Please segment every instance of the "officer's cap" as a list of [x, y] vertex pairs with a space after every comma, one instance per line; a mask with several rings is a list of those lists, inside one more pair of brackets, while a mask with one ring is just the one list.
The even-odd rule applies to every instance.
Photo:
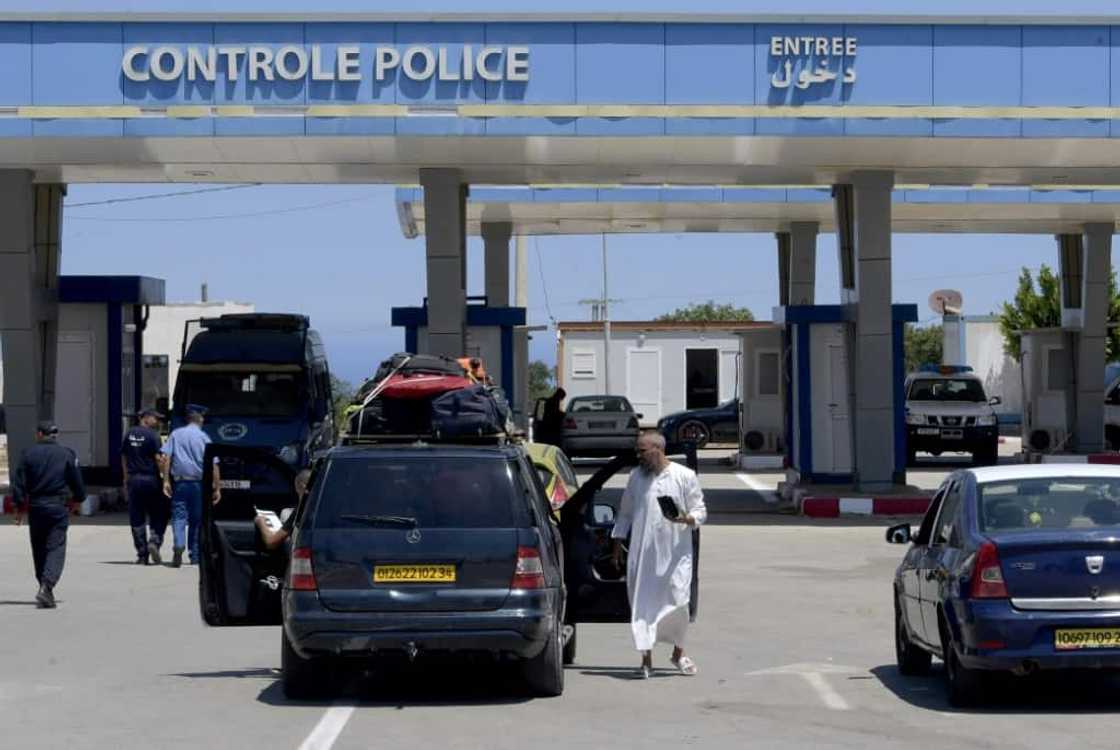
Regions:
[[186, 414], [189, 416], [193, 415], [204, 416], [207, 414], [208, 410], [205, 406], [194, 404], [187, 404], [185, 408]]
[[138, 415], [140, 419], [150, 416], [158, 419], [162, 419], [162, 415], [154, 409], [144, 409]]
[[38, 432], [44, 435], [57, 435], [59, 431], [58, 427], [52, 421], [45, 420], [38, 422], [37, 427]]

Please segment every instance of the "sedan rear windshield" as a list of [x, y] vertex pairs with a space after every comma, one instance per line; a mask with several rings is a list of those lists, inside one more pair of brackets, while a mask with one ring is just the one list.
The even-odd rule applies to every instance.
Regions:
[[970, 402], [985, 402], [986, 398], [982, 386], [979, 381], [971, 379], [917, 379], [912, 384], [908, 396], [910, 400], [927, 401]]
[[978, 487], [981, 530], [993, 532], [1022, 532], [1047, 530], [1111, 528], [1120, 526], [1120, 479], [1111, 479], [1087, 477], [1063, 477], [982, 483]]
[[483, 459], [473, 457], [391, 457], [338, 459], [331, 463], [322, 482], [314, 524], [315, 528], [354, 528], [413, 524], [422, 528], [522, 528], [532, 526], [523, 484], [515, 468], [505, 459]]
[[570, 401], [568, 407], [568, 413], [618, 412], [632, 412], [633, 410], [629, 402], [624, 397], [577, 397]]

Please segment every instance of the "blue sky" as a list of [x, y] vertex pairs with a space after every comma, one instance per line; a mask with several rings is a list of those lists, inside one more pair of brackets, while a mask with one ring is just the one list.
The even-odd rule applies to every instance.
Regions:
[[[201, 283], [208, 282], [211, 298], [253, 302], [261, 311], [292, 311], [306, 313], [323, 333], [334, 370], [345, 379], [359, 380], [388, 354], [403, 348], [403, 331], [389, 327], [389, 308], [419, 304], [424, 296], [423, 239], [404, 240], [398, 225], [391, 186], [266, 186], [105, 205], [68, 208], [64, 215], [63, 273], [136, 273], [166, 278], [169, 301], [197, 301]], [[623, 300], [612, 307], [612, 319], [647, 319], [692, 301], [732, 302], [751, 308], [759, 318], [769, 318], [778, 296], [775, 247], [772, 235], [612, 235], [608, 236], [609, 296]], [[954, 287], [964, 292], [966, 314], [988, 314], [1013, 293], [1020, 266], [1056, 265], [1056, 246], [1051, 236], [945, 235], [896, 235], [894, 242], [894, 300], [920, 304], [920, 315], [932, 320], [924, 301], [935, 288]], [[589, 310], [577, 301], [601, 294], [600, 237], [542, 237], [529, 240], [529, 323], [588, 319]], [[187, 185], [71, 185], [67, 205], [195, 189]], [[835, 238], [823, 234], [818, 243], [818, 302], [839, 302]], [[482, 243], [472, 238], [469, 247], [468, 292], [482, 294]], [[555, 361], [555, 335], [552, 331], [534, 334], [531, 357]]]

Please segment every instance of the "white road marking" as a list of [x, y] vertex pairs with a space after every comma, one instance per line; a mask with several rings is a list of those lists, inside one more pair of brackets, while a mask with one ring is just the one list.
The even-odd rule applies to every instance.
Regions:
[[776, 487], [770, 485], [766, 483], [759, 481], [749, 474], [743, 473], [735, 473], [735, 476], [748, 487], [754, 491], [766, 493], [772, 493], [776, 491]]
[[850, 710], [850, 705], [831, 687], [821, 672], [809, 672], [802, 675], [807, 682], [813, 687], [824, 704], [831, 710], [844, 711]]
[[347, 706], [337, 705], [329, 708], [312, 731], [299, 747], [299, 750], [329, 750], [332, 746], [346, 725], [355, 709], [355, 706]]
[[832, 710], [843, 711], [851, 710], [850, 704], [829, 684], [824, 675], [829, 674], [847, 674], [858, 673], [862, 671], [857, 668], [827, 663], [798, 663], [750, 672], [747, 676], [758, 675], [787, 674], [800, 676], [812, 687], [826, 707]]

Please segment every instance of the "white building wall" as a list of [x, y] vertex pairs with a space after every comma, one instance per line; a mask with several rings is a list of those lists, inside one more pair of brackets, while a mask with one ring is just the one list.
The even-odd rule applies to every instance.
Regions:
[[[735, 332], [664, 331], [640, 331], [612, 329], [611, 336], [609, 386], [606, 382], [603, 364], [604, 341], [602, 331], [563, 331], [560, 382], [569, 397], [606, 394], [623, 395], [632, 401], [638, 401], [629, 390], [636, 377], [630, 371], [630, 363], [639, 360], [629, 353], [655, 350], [660, 352], [660, 396], [656, 409], [640, 408], [643, 426], [653, 426], [660, 417], [686, 409], [686, 349], [716, 349], [719, 353], [720, 397], [732, 398], [737, 393], [735, 360], [741, 341]], [[594, 375], [581, 375], [577, 366], [589, 357], [594, 363]]]
[[1020, 366], [1004, 353], [1004, 339], [994, 317], [964, 317], [964, 343], [966, 362], [982, 380], [987, 396], [1001, 396], [1002, 404], [994, 408], [1000, 414], [1022, 414], [1023, 402]]
[[[168, 379], [169, 393], [173, 395], [183, 347], [184, 328], [187, 321], [207, 317], [215, 317], [225, 314], [252, 313], [256, 310], [254, 304], [229, 302], [171, 304], [151, 307], [147, 327], [144, 333], [143, 344], [143, 354], [148, 355], [166, 355], [168, 359]], [[198, 329], [192, 328], [194, 334]]]

